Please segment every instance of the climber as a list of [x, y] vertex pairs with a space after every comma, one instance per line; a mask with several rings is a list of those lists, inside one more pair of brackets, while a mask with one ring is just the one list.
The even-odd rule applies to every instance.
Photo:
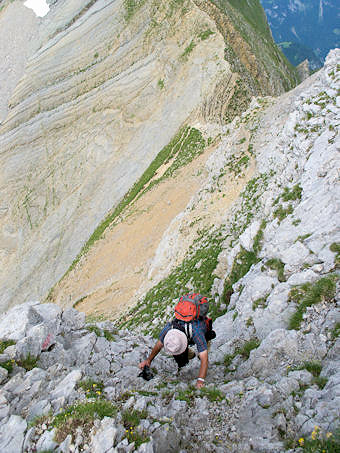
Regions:
[[[159, 338], [152, 350], [148, 358], [139, 364], [140, 369], [149, 371], [149, 368], [153, 360], [164, 346], [165, 352], [173, 356], [177, 364], [179, 369], [187, 364], [189, 360], [195, 357], [195, 352], [188, 346], [196, 344], [199, 359], [201, 361], [199, 373], [196, 384], [197, 389], [203, 387], [204, 385], [208, 367], [208, 344], [216, 335], [212, 328], [212, 320], [207, 317], [209, 306], [207, 298], [195, 293], [180, 297], [179, 301], [175, 308], [175, 318], [166, 324], [160, 333]], [[144, 377], [142, 371], [141, 375]]]

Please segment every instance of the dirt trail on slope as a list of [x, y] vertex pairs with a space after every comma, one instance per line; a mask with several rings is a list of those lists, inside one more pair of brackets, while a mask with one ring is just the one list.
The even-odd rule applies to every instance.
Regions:
[[[164, 234], [172, 220], [185, 209], [192, 196], [197, 192], [206, 177], [205, 162], [215, 147], [212, 146], [188, 165], [178, 171], [175, 177], [169, 178], [156, 185], [126, 209], [122, 221], [106, 230], [103, 238], [95, 243], [87, 254], [77, 265], [53, 290], [53, 301], [62, 306], [75, 306], [79, 310], [97, 317], [113, 318], [136, 302], [136, 296], [140, 288], [145, 286], [150, 264], [157, 248]], [[247, 175], [235, 184], [228, 184], [227, 197], [222, 200], [224, 212], [228, 207], [238, 196], [244, 185], [244, 181], [249, 179]], [[211, 224], [211, 220], [208, 215], [207, 222]], [[157, 175], [163, 174], [161, 168]], [[152, 286], [153, 282], [148, 282], [148, 286]]]

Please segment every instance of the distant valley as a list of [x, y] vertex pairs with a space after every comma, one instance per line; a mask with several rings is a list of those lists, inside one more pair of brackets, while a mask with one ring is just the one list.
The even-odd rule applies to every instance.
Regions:
[[307, 57], [310, 63], [310, 69], [314, 70], [322, 66], [324, 60], [329, 50], [339, 46], [340, 31], [339, 20], [340, 10], [339, 3], [333, 0], [311, 0], [307, 2], [303, 2], [299, 0], [261, 0], [262, 5], [265, 10], [275, 41], [279, 44], [283, 52], [293, 65], [297, 65]]

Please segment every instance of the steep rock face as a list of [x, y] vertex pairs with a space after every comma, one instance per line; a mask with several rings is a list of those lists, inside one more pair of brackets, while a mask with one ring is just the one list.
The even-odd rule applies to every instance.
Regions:
[[39, 44], [38, 25], [38, 20], [34, 13], [23, 5], [22, 2], [17, 1], [13, 3], [2, 1], [0, 4], [0, 53], [1, 57], [0, 66], [0, 124], [4, 121], [8, 111], [8, 102], [15, 88], [23, 74], [27, 62], [29, 58], [37, 49]]
[[[155, 156], [162, 145], [166, 144], [191, 112], [199, 105], [212, 84], [228, 72], [228, 64], [223, 61], [223, 41], [217, 33], [194, 50], [190, 63], [180, 56], [190, 43], [191, 31], [195, 24], [202, 30], [210, 21], [194, 8], [182, 18], [179, 10], [174, 10], [168, 24], [164, 26], [163, 37], [151, 37], [149, 43], [147, 34], [150, 30], [147, 8], [127, 24], [124, 18], [125, 11], [122, 2], [98, 2], [86, 11], [83, 7], [74, 8], [67, 23], [60, 19], [60, 29], [50, 29], [50, 23], [46, 24], [47, 41], [35, 55], [11, 100], [12, 109], [2, 128], [1, 151], [2, 243], [7, 244], [2, 253], [2, 267], [9, 271], [4, 275], [2, 303], [6, 305], [16, 288], [23, 297], [30, 292], [41, 294], [66, 270], [91, 232], [109, 209], [118, 201]], [[164, 93], [158, 83], [161, 79], [166, 85]], [[57, 8], [70, 8], [66, 3], [58, 4]], [[19, 261], [24, 262], [20, 269], [15, 265]], [[38, 284], [39, 276], [45, 276]], [[72, 22], [73, 15], [78, 19]]]
[[[41, 23], [39, 31], [41, 46], [31, 59], [22, 78], [10, 100], [10, 111], [0, 130], [1, 162], [1, 265], [6, 271], [2, 277], [2, 308], [31, 294], [43, 295], [66, 271], [87, 239], [106, 214], [113, 208], [190, 115], [206, 105], [209, 111], [208, 116], [218, 118], [240, 83], [248, 89], [251, 85], [246, 77], [234, 75], [224, 56], [225, 42], [212, 19], [205, 11], [207, 5], [186, 0], [165, 2], [145, 1], [135, 2], [90, 0], [86, 2], [74, 0], [54, 2], [51, 10]], [[275, 80], [275, 93], [283, 84], [273, 70], [266, 73]], [[212, 95], [216, 87], [221, 87], [218, 98], [222, 108], [216, 105]], [[243, 38], [238, 35], [235, 48], [243, 49]], [[259, 90], [266, 92], [272, 88], [260, 81]], [[247, 59], [254, 60], [247, 49]], [[233, 34], [227, 40], [233, 42]]]

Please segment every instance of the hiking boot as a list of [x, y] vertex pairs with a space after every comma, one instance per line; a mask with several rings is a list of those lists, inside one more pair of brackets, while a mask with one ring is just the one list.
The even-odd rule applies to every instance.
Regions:
[[195, 353], [194, 350], [189, 347], [188, 350], [188, 359], [191, 360], [197, 355]]

